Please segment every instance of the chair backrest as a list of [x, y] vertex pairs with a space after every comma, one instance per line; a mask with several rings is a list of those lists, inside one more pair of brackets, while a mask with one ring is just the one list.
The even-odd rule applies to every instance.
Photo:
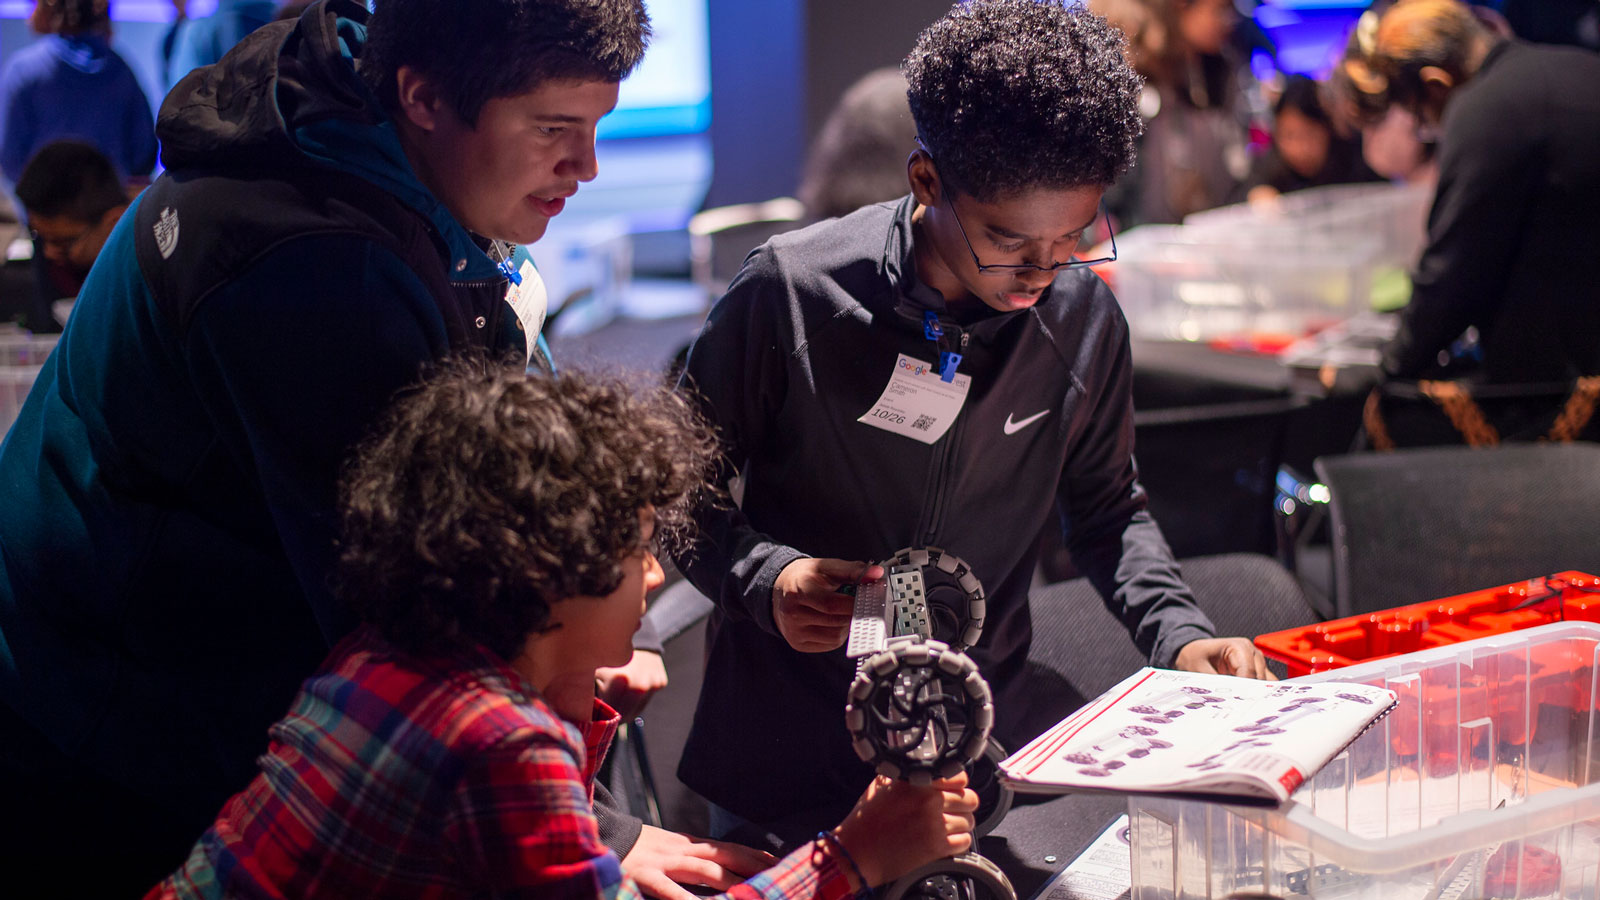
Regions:
[[1148, 494], [1149, 508], [1177, 557], [1186, 557], [1233, 552], [1276, 553], [1277, 545], [1274, 516], [1275, 478], [1280, 465], [1291, 415], [1306, 403], [1300, 398], [1279, 397], [1267, 399], [1135, 412], [1135, 453], [1141, 481]]
[[689, 224], [692, 280], [705, 289], [709, 300], [720, 298], [739, 271], [749, 253], [770, 238], [802, 226], [805, 214], [803, 205], [792, 198], [782, 197], [761, 203], [741, 204], [705, 210], [692, 217]]
[[[1019, 729], [1031, 738], [1149, 662], [1136, 648], [1123, 625], [1105, 610], [1100, 595], [1086, 577], [1037, 588], [1030, 596], [1034, 630], [1028, 670], [1037, 685], [1036, 707], [1028, 710]], [[1248, 636], [1312, 624], [1317, 618], [1294, 576], [1270, 557], [1246, 552], [1180, 560], [1181, 575], [1221, 636]], [[1268, 664], [1281, 677], [1285, 670], [1279, 663]]]
[[1509, 444], [1487, 448], [1432, 448], [1318, 458], [1316, 474], [1330, 489], [1336, 615], [1345, 616], [1419, 602], [1567, 570], [1600, 572], [1600, 444]]

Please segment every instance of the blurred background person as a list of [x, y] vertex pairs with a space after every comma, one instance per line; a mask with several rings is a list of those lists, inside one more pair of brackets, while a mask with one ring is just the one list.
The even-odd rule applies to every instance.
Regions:
[[867, 204], [900, 198], [907, 192], [906, 173], [907, 158], [916, 147], [916, 129], [909, 110], [906, 79], [898, 68], [888, 67], [872, 71], [853, 84], [833, 109], [809, 151], [798, 193], [809, 219], [816, 220], [845, 215]]
[[187, 0], [172, 0], [178, 15], [164, 42], [165, 70], [165, 86], [168, 90], [193, 69], [215, 63], [230, 49], [247, 35], [277, 17], [278, 7], [276, 0], [218, 0], [215, 11], [210, 15], [192, 19], [187, 17]]
[[1389, 376], [1408, 379], [1466, 374], [1450, 352], [1468, 328], [1476, 329], [1482, 379], [1502, 383], [1562, 382], [1600, 373], [1600, 282], [1593, 263], [1600, 236], [1600, 55], [1580, 49], [1528, 43], [1495, 35], [1459, 0], [1404, 0], [1356, 30], [1357, 53], [1342, 64], [1344, 79], [1368, 121], [1377, 121], [1395, 107], [1406, 110], [1439, 139], [1439, 175], [1425, 249], [1413, 275], [1413, 294], [1397, 335], [1385, 352], [1384, 369]]
[[1256, 160], [1247, 184], [1249, 200], [1253, 202], [1269, 201], [1280, 194], [1320, 186], [1382, 180], [1363, 160], [1360, 136], [1341, 136], [1323, 100], [1321, 85], [1305, 75], [1290, 75], [1273, 107], [1272, 143], [1264, 154]]
[[69, 138], [84, 141], [107, 155], [124, 179], [148, 176], [156, 163], [157, 143], [149, 101], [127, 63], [110, 46], [111, 24], [107, 0], [38, 0], [28, 26], [43, 38], [12, 54], [0, 71], [0, 169], [12, 185], [20, 179], [25, 165], [42, 146], [58, 139]]
[[51, 313], [55, 301], [75, 299], [106, 240], [130, 202], [123, 183], [109, 160], [91, 145], [76, 141], [57, 141], [42, 148], [27, 165], [15, 187], [35, 243], [34, 266], [38, 288], [25, 325], [35, 333], [60, 332], [64, 323]]
[[1392, 181], [1433, 184], [1438, 177], [1437, 146], [1430, 131], [1425, 134], [1414, 113], [1399, 107], [1390, 107], [1379, 119], [1361, 128], [1363, 162], [1377, 174]]
[[1134, 67], [1146, 80], [1140, 110], [1148, 122], [1135, 169], [1106, 196], [1108, 207], [1124, 227], [1147, 223], [1177, 223], [1187, 214], [1225, 204], [1235, 195], [1249, 172], [1249, 105], [1244, 95], [1254, 85], [1246, 66], [1234, 54], [1231, 39], [1239, 17], [1232, 0], [1089, 0], [1088, 7], [1125, 31]]

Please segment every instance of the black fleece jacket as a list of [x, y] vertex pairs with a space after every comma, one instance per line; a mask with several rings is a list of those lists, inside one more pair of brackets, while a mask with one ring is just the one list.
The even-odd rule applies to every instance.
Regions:
[[1428, 224], [1428, 243], [1414, 273], [1412, 298], [1383, 362], [1389, 375], [1406, 379], [1435, 375], [1437, 357], [1470, 325], [1479, 329], [1484, 378], [1497, 383], [1557, 382], [1600, 373], [1600, 118], [1600, 55], [1576, 48], [1543, 46], [1508, 40], [1491, 50], [1474, 76], [1450, 97], [1442, 123], [1438, 185]]
[[[1185, 587], [1161, 533], [1147, 512], [1134, 461], [1128, 328], [1107, 286], [1089, 270], [1064, 270], [1032, 310], [954, 315], [937, 292], [915, 279], [910, 197], [775, 238], [752, 254], [692, 349], [685, 378], [720, 431], [730, 465], [744, 477], [742, 508], [707, 509], [698, 546], [678, 566], [718, 607], [704, 687], [679, 776], [707, 798], [753, 821], [770, 821], [812, 808], [846, 809], [864, 786], [869, 773], [852, 752], [842, 720], [845, 691], [855, 667], [842, 650], [821, 654], [796, 653], [775, 630], [770, 596], [778, 572], [801, 555], [880, 561], [904, 546], [939, 546], [967, 561], [983, 583], [989, 600], [984, 635], [971, 654], [995, 690], [1000, 739], [1011, 744], [1030, 736], [1010, 733], [1022, 709], [1032, 615], [1095, 615], [1090, 610], [1028, 608], [1038, 533], [1056, 510], [1073, 557], [1154, 664], [1170, 665], [1181, 645], [1214, 632]], [[921, 326], [924, 311], [936, 311], [951, 346], [965, 342], [960, 371], [972, 378], [965, 405], [946, 434], [931, 445], [857, 422], [882, 393], [899, 353], [932, 362], [937, 353]]]

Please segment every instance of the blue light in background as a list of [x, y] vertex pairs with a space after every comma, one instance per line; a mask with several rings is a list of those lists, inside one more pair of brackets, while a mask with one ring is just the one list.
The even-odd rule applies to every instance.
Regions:
[[[127, 22], [170, 22], [174, 16], [174, 8], [168, 0], [111, 0], [112, 20]], [[0, 0], [0, 18], [19, 18], [29, 16], [35, 4], [32, 0]], [[196, 17], [209, 14], [215, 10], [217, 0], [190, 0], [187, 7], [189, 16]]]
[[1347, 0], [1268, 0], [1255, 9], [1254, 19], [1277, 47], [1278, 65], [1283, 72], [1325, 78], [1342, 52], [1347, 35], [1368, 3], [1351, 3]]
[[[653, 20], [653, 39], [641, 67], [623, 83], [617, 109], [601, 123], [598, 135], [601, 140], [704, 133], [709, 127], [711, 114], [707, 9], [705, 0], [647, 0], [646, 6]], [[111, 0], [113, 20], [126, 26], [114, 30], [114, 46], [134, 68], [154, 106], [160, 105], [161, 85], [157, 73], [157, 48], [175, 14], [170, 0]], [[31, 15], [35, 0], [0, 0], [0, 21], [12, 20], [0, 38], [0, 57], [34, 39], [18, 21]], [[218, 0], [189, 0], [187, 10], [191, 19], [214, 13]]]

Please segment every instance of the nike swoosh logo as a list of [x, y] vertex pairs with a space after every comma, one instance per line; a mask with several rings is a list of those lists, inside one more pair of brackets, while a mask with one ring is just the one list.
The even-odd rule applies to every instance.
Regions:
[[1027, 427], [1027, 426], [1048, 414], [1049, 410], [1044, 410], [1018, 421], [1013, 422], [1009, 413], [1006, 421], [1003, 426], [1004, 434], [1011, 435]]

